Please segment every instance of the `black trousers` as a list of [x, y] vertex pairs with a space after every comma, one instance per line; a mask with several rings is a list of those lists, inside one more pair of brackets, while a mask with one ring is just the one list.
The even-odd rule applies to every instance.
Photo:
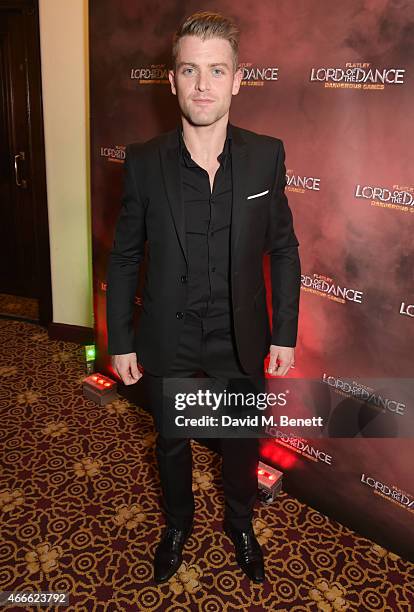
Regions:
[[[212, 320], [201, 320], [187, 316], [175, 359], [167, 375], [176, 378], [202, 375], [222, 381], [234, 379], [254, 385], [256, 389], [264, 379], [263, 369], [253, 376], [247, 376], [240, 367], [237, 356], [234, 339], [229, 320], [225, 318]], [[157, 432], [156, 453], [162, 492], [163, 506], [167, 524], [182, 528], [187, 526], [193, 519], [195, 506], [192, 488], [192, 452], [189, 438], [169, 438], [162, 436], [160, 432], [162, 415], [162, 387], [164, 379], [146, 371], [143, 379], [149, 399]], [[222, 460], [222, 481], [225, 499], [224, 518], [236, 528], [245, 529], [251, 525], [254, 505], [257, 497], [257, 473], [259, 457], [259, 439], [253, 438], [220, 438]]]

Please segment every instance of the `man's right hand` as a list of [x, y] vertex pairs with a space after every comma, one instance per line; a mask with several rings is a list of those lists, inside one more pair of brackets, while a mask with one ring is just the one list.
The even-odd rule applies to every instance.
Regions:
[[139, 381], [143, 374], [138, 367], [137, 360], [137, 356], [135, 352], [131, 353], [118, 355], [113, 355], [111, 359], [113, 367], [115, 371], [120, 377], [122, 381], [125, 385], [129, 385], [134, 384]]

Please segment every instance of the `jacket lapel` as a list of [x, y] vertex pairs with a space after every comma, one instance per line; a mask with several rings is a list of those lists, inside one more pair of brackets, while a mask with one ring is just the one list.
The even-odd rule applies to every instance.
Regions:
[[166, 192], [172, 215], [178, 239], [180, 243], [185, 259], [187, 260], [186, 236], [185, 227], [184, 206], [182, 194], [179, 155], [179, 145], [178, 128], [166, 134], [167, 141], [163, 143], [159, 147], [161, 162], [162, 174], [164, 181]]
[[[184, 206], [182, 194], [179, 155], [179, 143], [178, 128], [166, 134], [166, 140], [160, 146], [161, 168], [168, 200], [178, 238], [185, 258], [188, 264], [187, 257]], [[237, 245], [243, 220], [244, 203], [246, 196], [248, 163], [248, 147], [239, 129], [230, 123], [229, 127], [232, 137], [231, 155], [232, 163], [232, 174], [233, 190], [231, 224], [231, 252], [233, 260]]]
[[232, 161], [232, 176], [233, 190], [232, 209], [231, 232], [231, 249], [232, 261], [234, 261], [234, 256], [237, 246], [243, 219], [244, 208], [243, 204], [246, 197], [248, 166], [248, 147], [239, 129], [232, 125], [230, 126], [232, 137], [232, 151], [231, 155]]

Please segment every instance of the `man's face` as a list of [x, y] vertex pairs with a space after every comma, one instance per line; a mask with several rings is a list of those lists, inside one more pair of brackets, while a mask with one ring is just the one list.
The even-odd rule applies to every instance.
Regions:
[[175, 71], [169, 70], [169, 77], [172, 93], [177, 96], [182, 115], [193, 125], [200, 126], [212, 125], [228, 113], [230, 107], [232, 96], [238, 93], [242, 76], [241, 70], [234, 71], [232, 47], [227, 40], [220, 38], [214, 38], [203, 40], [196, 36], [183, 36], [179, 42]]

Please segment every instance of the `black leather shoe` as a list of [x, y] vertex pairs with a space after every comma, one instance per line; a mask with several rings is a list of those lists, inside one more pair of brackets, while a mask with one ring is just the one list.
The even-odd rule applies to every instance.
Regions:
[[235, 547], [236, 560], [243, 572], [253, 581], [257, 583], [262, 583], [265, 579], [263, 556], [261, 548], [256, 538], [252, 527], [245, 530], [237, 529], [225, 522], [224, 521], [223, 526], [225, 534], [232, 540]]
[[185, 543], [191, 534], [193, 526], [192, 523], [187, 529], [181, 529], [171, 526], [167, 526], [164, 531], [161, 540], [156, 549], [154, 559], [154, 579], [156, 583], [166, 582], [178, 569], [182, 562], [182, 551]]

